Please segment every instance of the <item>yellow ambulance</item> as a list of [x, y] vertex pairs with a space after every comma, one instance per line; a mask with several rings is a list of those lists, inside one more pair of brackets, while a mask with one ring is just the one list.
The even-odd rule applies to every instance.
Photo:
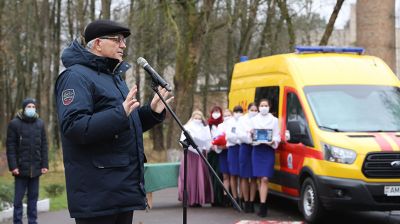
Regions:
[[270, 193], [297, 200], [301, 211], [308, 222], [317, 222], [327, 210], [374, 210], [378, 211], [400, 210], [400, 82], [388, 66], [379, 58], [365, 55], [362, 48], [319, 47], [311, 47], [299, 46], [295, 53], [285, 54], [244, 61], [236, 64], [234, 68], [229, 95], [229, 108], [240, 105], [246, 108], [249, 103], [265, 98], [270, 99], [270, 112], [279, 119], [282, 141], [276, 152], [275, 170], [274, 177], [270, 179]]

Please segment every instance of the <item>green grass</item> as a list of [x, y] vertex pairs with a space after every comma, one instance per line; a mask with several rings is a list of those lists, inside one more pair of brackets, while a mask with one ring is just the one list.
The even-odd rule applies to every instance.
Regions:
[[60, 210], [67, 209], [67, 200], [66, 191], [64, 191], [61, 195], [54, 198], [51, 198], [50, 207], [50, 211], [56, 211]]
[[[64, 186], [65, 188], [65, 180], [64, 173], [63, 171], [55, 172], [51, 172], [50, 170], [50, 172], [40, 177], [40, 182], [39, 199], [49, 198], [45, 190], [45, 186], [47, 186], [53, 184], [60, 184]], [[50, 211], [55, 211], [65, 209], [67, 209], [67, 202], [66, 193], [64, 189], [64, 193], [54, 198], [50, 198]], [[13, 188], [14, 184], [14, 179], [11, 175], [10, 173], [7, 173], [2, 176], [0, 176], [0, 182], [3, 183], [10, 184]], [[11, 190], [14, 191], [14, 189]]]

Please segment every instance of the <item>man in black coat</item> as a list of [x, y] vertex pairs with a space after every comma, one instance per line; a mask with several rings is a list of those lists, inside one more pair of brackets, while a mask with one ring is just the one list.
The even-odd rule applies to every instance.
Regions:
[[[61, 59], [66, 68], [60, 75], [56, 83], [55, 94], [63, 148], [63, 155], [66, 179], [68, 206], [71, 217], [75, 219], [77, 224], [119, 224], [132, 223], [133, 211], [145, 209], [146, 203], [144, 184], [144, 165], [143, 132], [163, 121], [166, 109], [156, 94], [150, 103], [141, 106], [135, 96], [138, 89], [135, 85], [130, 91], [121, 76], [131, 67], [122, 58], [126, 43], [125, 38], [130, 35], [130, 29], [110, 20], [96, 20], [86, 27], [81, 41], [77, 40], [73, 41], [71, 45], [63, 51]], [[164, 89], [159, 89], [163, 97], [168, 97], [169, 93]], [[171, 102], [172, 97], [166, 101]]]
[[36, 112], [36, 100], [27, 97], [22, 104], [22, 110], [18, 112], [16, 117], [8, 124], [6, 145], [7, 151], [7, 158], [10, 171], [15, 178], [14, 210], [14, 214], [13, 218], [14, 224], [22, 224], [23, 207], [22, 202], [24, 195], [27, 189], [28, 202], [27, 207], [27, 212], [29, 224], [37, 224], [37, 203], [39, 191], [39, 176], [48, 172], [48, 148], [44, 124], [42, 120], [38, 118], [38, 114]]

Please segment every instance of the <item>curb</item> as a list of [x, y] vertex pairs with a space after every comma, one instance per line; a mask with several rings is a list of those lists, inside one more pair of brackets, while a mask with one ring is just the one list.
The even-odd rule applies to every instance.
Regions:
[[[47, 199], [39, 200], [37, 203], [37, 207], [38, 213], [41, 212], [48, 212], [50, 209], [50, 199], [46, 198]], [[12, 219], [13, 215], [13, 207], [7, 209], [6, 210], [0, 211], [0, 222], [2, 222], [9, 219]], [[26, 216], [27, 205], [24, 202], [23, 207], [23, 215]]]

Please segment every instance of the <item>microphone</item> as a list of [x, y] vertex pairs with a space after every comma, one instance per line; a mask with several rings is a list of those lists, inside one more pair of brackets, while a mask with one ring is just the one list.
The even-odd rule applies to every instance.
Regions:
[[154, 83], [164, 88], [168, 91], [171, 92], [171, 89], [168, 83], [152, 68], [144, 58], [140, 57], [137, 60], [137, 62], [151, 77]]

